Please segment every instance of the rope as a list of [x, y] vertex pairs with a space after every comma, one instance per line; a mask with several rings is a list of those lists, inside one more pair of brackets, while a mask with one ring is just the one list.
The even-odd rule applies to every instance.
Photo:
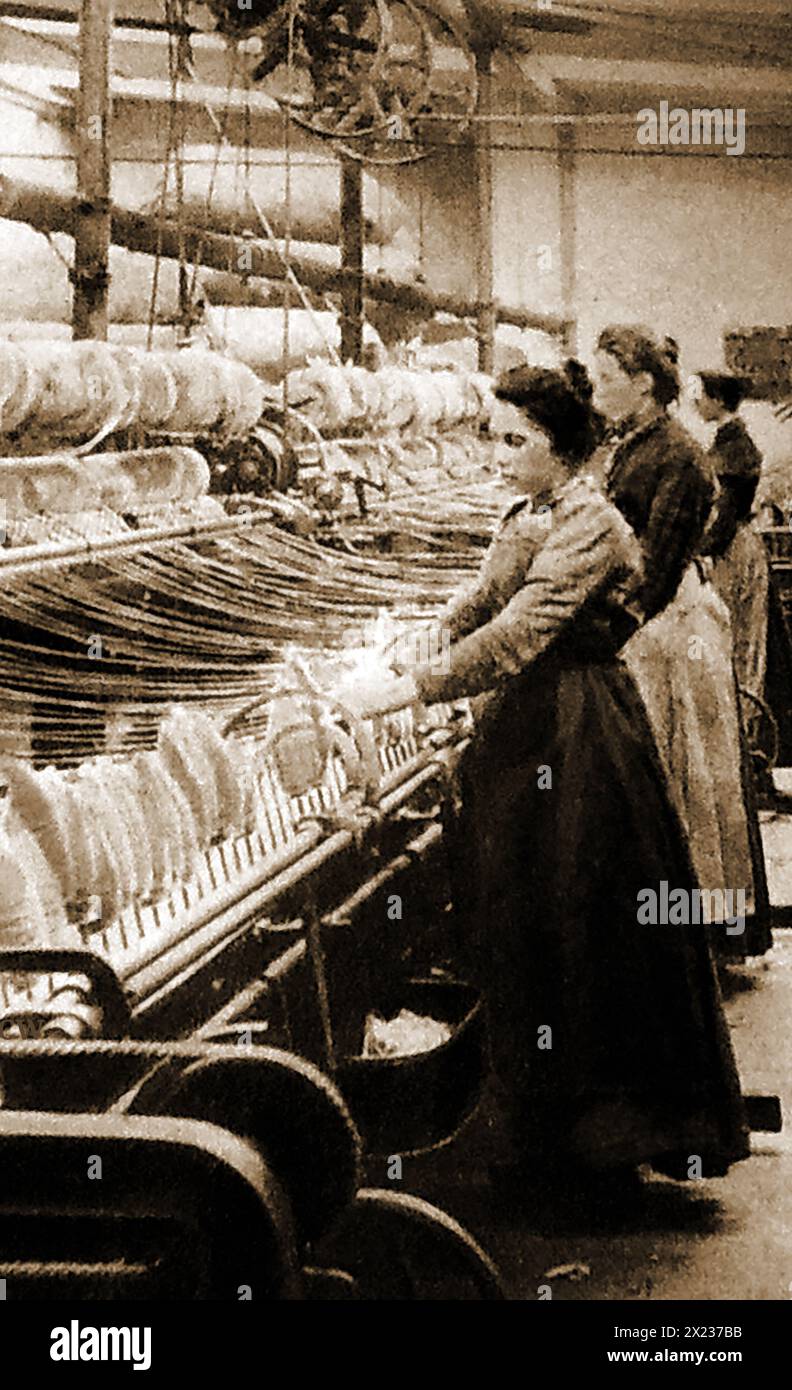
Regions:
[[170, 175], [171, 158], [174, 166], [178, 252], [179, 314], [185, 331], [191, 326], [191, 295], [187, 277], [183, 207], [183, 164], [184, 130], [183, 105], [180, 100], [181, 88], [181, 51], [179, 45], [179, 35], [183, 32], [185, 15], [185, 0], [164, 0], [166, 25], [168, 29], [168, 52], [170, 95], [168, 106], [169, 114], [165, 164], [159, 199], [157, 219], [157, 242], [154, 260], [147, 332], [147, 350], [152, 350], [162, 253], [162, 242]]
[[[243, 208], [246, 222], [251, 199], [251, 189], [250, 185], [251, 177], [250, 149], [251, 145], [251, 122], [250, 101], [251, 81], [249, 69], [245, 65], [244, 72], [244, 110], [243, 121], [244, 199]], [[224, 317], [224, 332], [227, 333], [228, 307], [227, 305]], [[248, 282], [248, 271], [246, 266], [244, 281], [246, 287]], [[242, 229], [247, 233], [247, 228]]]
[[[129, 723], [116, 724], [113, 752], [152, 743], [163, 708], [173, 700], [186, 700], [231, 715], [239, 704], [274, 686], [295, 649], [312, 656], [346, 650], [349, 630], [361, 630], [384, 608], [408, 610], [413, 622], [432, 617], [470, 572], [470, 564], [449, 565], [445, 556], [410, 562], [408, 575], [400, 562], [372, 556], [341, 554], [269, 527], [201, 541], [200, 551], [179, 542], [147, 553], [96, 555], [89, 576], [73, 568], [17, 578], [9, 575], [0, 593], [4, 635], [0, 642], [0, 696], [7, 709], [6, 738], [23, 717], [35, 717], [37, 750], [64, 762], [84, 759], [87, 733], [103, 748], [105, 735], [95, 725], [110, 715]], [[107, 648], [99, 661], [88, 654], [97, 633]]]
[[66, 269], [71, 279], [73, 271], [73, 266], [68, 259], [59, 249], [53, 238], [54, 234], [50, 231], [43, 231], [43, 235], [49, 244], [51, 249], [62, 264]]
[[71, 1279], [102, 1278], [113, 1279], [145, 1276], [152, 1274], [152, 1266], [140, 1263], [132, 1263], [123, 1258], [115, 1260], [95, 1262], [85, 1261], [25, 1261], [21, 1260], [0, 1262], [0, 1278], [13, 1280], [24, 1279]]
[[[208, 224], [221, 150], [231, 110], [231, 92], [235, 71], [235, 67], [231, 50], [227, 50], [227, 78], [224, 103], [221, 122], [217, 122], [214, 113], [207, 104], [205, 109], [216, 126], [218, 137], [216, 142], [206, 199], [206, 215]], [[195, 300], [201, 253], [205, 242], [203, 234], [197, 243], [190, 291], [191, 299]]]
[[[153, 344], [153, 337], [159, 282], [160, 267], [162, 256], [162, 244], [170, 170], [170, 161], [174, 143], [176, 114], [172, 90], [169, 105], [169, 114], [166, 153], [163, 177], [160, 192], [157, 222], [157, 238], [152, 279], [147, 336], [147, 349], [151, 351]], [[170, 0], [165, 0], [165, 12], [167, 21]]]
[[[310, 317], [318, 336], [335, 365], [342, 366], [341, 357], [332, 342], [328, 339], [305, 290], [280, 245], [270, 222], [253, 193], [249, 190], [249, 201], [264, 232], [266, 240], [282, 262], [286, 280], [296, 292], [305, 310]], [[219, 134], [219, 124], [213, 110], [207, 104], [204, 108]], [[233, 152], [233, 147], [221, 133], [220, 140]]]

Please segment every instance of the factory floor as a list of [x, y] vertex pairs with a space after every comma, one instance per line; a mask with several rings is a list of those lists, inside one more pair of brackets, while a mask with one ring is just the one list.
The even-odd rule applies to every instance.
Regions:
[[[732, 969], [724, 976], [724, 995], [744, 1092], [780, 1095], [786, 1132], [752, 1135], [752, 1156], [721, 1179], [679, 1184], [643, 1171], [641, 1191], [610, 1208], [559, 1214], [542, 1194], [526, 1192], [521, 1202], [500, 1200], [488, 1181], [487, 1162], [491, 1155], [495, 1108], [486, 1098], [474, 1120], [453, 1144], [433, 1154], [403, 1160], [401, 1188], [435, 1202], [467, 1227], [499, 1264], [511, 1299], [548, 1298], [567, 1300], [718, 1299], [792, 1299], [792, 1072], [789, 1034], [792, 1001], [792, 814], [762, 813], [762, 829], [776, 925], [773, 950], [764, 957]], [[382, 1160], [366, 1174], [370, 1185], [393, 1187]]]

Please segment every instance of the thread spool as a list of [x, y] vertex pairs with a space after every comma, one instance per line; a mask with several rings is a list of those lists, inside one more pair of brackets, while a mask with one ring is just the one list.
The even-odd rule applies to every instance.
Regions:
[[215, 355], [198, 349], [186, 349], [165, 355], [177, 387], [177, 399], [175, 407], [165, 422], [165, 428], [172, 433], [200, 433], [214, 428], [223, 417], [227, 391], [224, 383], [222, 370]]
[[28, 417], [38, 388], [37, 377], [32, 364], [21, 348], [11, 343], [0, 343], [0, 382], [4, 383], [0, 389], [0, 433], [10, 434], [19, 428]]
[[154, 431], [163, 431], [168, 421], [176, 409], [178, 401], [178, 387], [167, 356], [161, 353], [149, 353], [137, 348], [117, 348], [117, 352], [127, 354], [133, 370], [137, 375], [139, 395], [139, 410], [137, 422], [142, 428]]
[[120, 423], [129, 413], [129, 400], [125, 380], [111, 350], [105, 343], [84, 341], [73, 344], [71, 349], [81, 376], [84, 407], [72, 424], [70, 437], [93, 436], [101, 432], [108, 433], [120, 427]]

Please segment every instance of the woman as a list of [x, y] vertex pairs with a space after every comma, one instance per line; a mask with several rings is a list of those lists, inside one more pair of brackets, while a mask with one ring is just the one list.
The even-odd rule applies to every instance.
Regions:
[[[714, 584], [729, 609], [732, 623], [734, 664], [738, 684], [744, 696], [746, 732], [752, 748], [758, 744], [762, 702], [769, 702], [781, 736], [782, 754], [786, 762], [792, 749], [789, 691], [792, 668], [792, 644], [763, 541], [754, 528], [752, 516], [763, 458], [738, 413], [746, 392], [746, 383], [734, 376], [710, 372], [697, 373], [701, 389], [696, 404], [702, 419], [718, 426], [708, 457], [719, 487], [714, 514], [702, 550], [714, 559]], [[764, 773], [765, 790], [773, 794], [768, 772]]]
[[[694, 555], [711, 511], [713, 492], [710, 472], [694, 441], [668, 411], [679, 394], [676, 343], [658, 343], [647, 330], [626, 325], [604, 329], [598, 341], [595, 370], [597, 403], [613, 424], [618, 442], [601, 465], [608, 494], [632, 521], [646, 550], [648, 580], [637, 599], [646, 621], [623, 653], [642, 695], [676, 805], [686, 830], [696, 876], [703, 893], [702, 907], [719, 955], [756, 954], [770, 945], [766, 884], [758, 830], [747, 791], [728, 613]], [[694, 524], [681, 523], [683, 510]]]
[[[744, 396], [744, 384], [736, 377], [709, 372], [698, 372], [701, 390], [695, 405], [704, 422], [718, 424], [708, 457], [718, 484], [718, 496], [702, 551], [715, 560], [714, 582], [731, 614], [735, 668], [739, 686], [751, 697], [763, 699], [766, 664], [769, 566], [762, 542], [749, 525], [761, 471], [762, 456], [737, 413]], [[756, 723], [756, 708], [749, 712], [750, 727]]]
[[[684, 836], [672, 807], [640, 698], [617, 652], [639, 621], [633, 598], [646, 584], [642, 548], [633, 528], [588, 478], [575, 476], [592, 452], [598, 434], [581, 368], [561, 372], [515, 368], [499, 383], [496, 429], [513, 483], [534, 496], [512, 508], [485, 559], [478, 581], [444, 616], [453, 640], [441, 663], [416, 667], [399, 678], [385, 674], [356, 689], [357, 711], [366, 718], [418, 700], [428, 703], [491, 691], [460, 769], [462, 802], [460, 833], [469, 871], [456, 886], [456, 903], [477, 921], [485, 946], [483, 973], [488, 989], [494, 1066], [505, 1091], [515, 1151], [523, 1169], [552, 1181], [572, 1172], [575, 1180], [650, 1162], [666, 1171], [687, 1173], [688, 1156], [699, 1155], [705, 1173], [720, 1173], [749, 1152], [738, 1080], [706, 940], [700, 929], [639, 923], [638, 904], [664, 880], [689, 892], [695, 887]], [[698, 538], [684, 512], [679, 520], [691, 549]]]

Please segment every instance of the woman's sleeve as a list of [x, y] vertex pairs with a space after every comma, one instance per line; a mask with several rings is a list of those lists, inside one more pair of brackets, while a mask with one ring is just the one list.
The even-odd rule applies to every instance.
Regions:
[[503, 587], [504, 579], [496, 577], [496, 569], [502, 546], [512, 548], [515, 539], [503, 524], [492, 540], [482, 560], [478, 573], [474, 579], [453, 596], [433, 624], [436, 630], [440, 630], [444, 637], [456, 642], [484, 624], [494, 609], [502, 607], [504, 602]]
[[434, 652], [442, 658], [450, 643], [455, 643], [484, 624], [494, 609], [503, 605], [496, 602], [496, 587], [487, 572], [486, 556], [475, 579], [452, 598], [438, 616], [419, 631], [400, 635], [389, 658], [393, 670], [402, 675], [413, 671], [417, 661], [423, 662], [423, 652]]
[[479, 627], [486, 619], [491, 607], [493, 585], [483, 569], [474, 581], [451, 599], [436, 621], [437, 627], [449, 635], [452, 642], [457, 641]]
[[519, 673], [573, 620], [587, 600], [610, 580], [641, 572], [641, 552], [636, 538], [616, 509], [591, 484], [580, 482], [570, 488], [558, 506], [546, 542], [534, 558], [521, 588], [492, 620], [452, 645], [441, 670], [437, 663], [416, 668], [412, 672], [421, 700], [430, 703], [480, 693]]
[[720, 489], [709, 525], [701, 547], [701, 554], [707, 556], [718, 557], [724, 554], [735, 537], [739, 524], [750, 515], [750, 505], [746, 513], [744, 506], [744, 479], [724, 475], [719, 480]]
[[700, 544], [713, 501], [714, 489], [706, 475], [693, 459], [671, 459], [654, 491], [649, 518], [641, 540], [646, 558], [646, 577], [636, 585], [631, 596], [650, 618], [660, 612], [674, 596], [686, 568]]

